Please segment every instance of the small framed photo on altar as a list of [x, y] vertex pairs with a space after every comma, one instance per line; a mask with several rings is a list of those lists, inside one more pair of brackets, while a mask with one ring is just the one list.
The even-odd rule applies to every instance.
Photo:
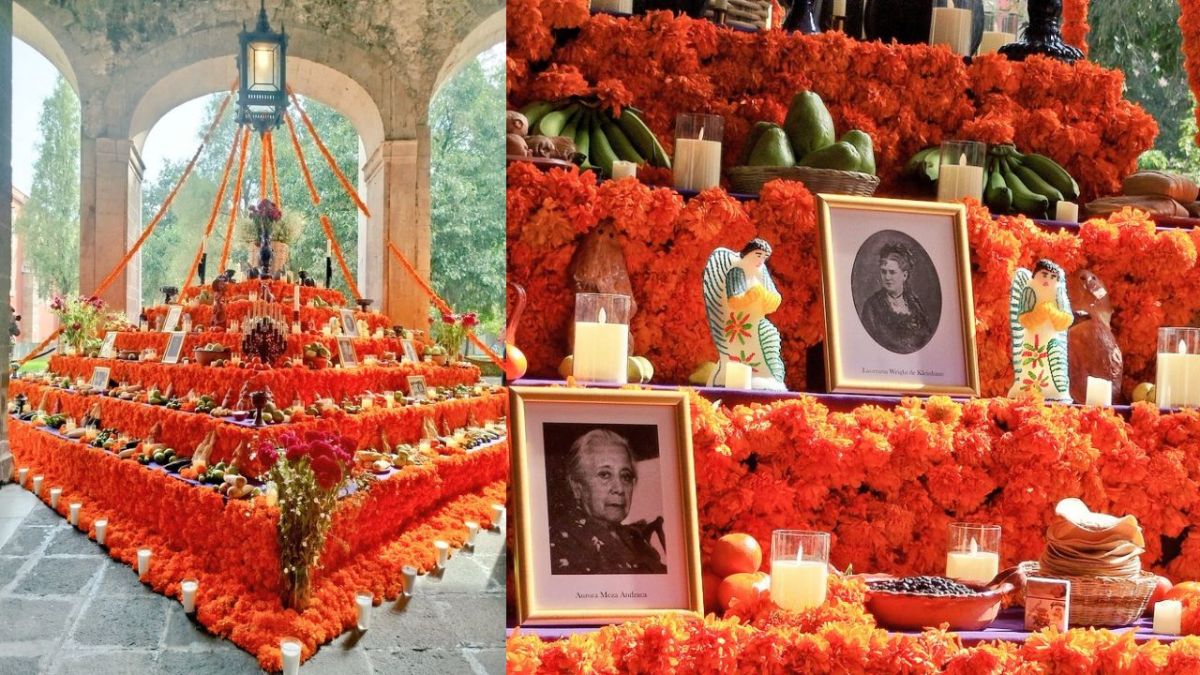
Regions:
[[342, 329], [343, 335], [351, 337], [359, 337], [358, 326], [352, 309], [341, 309], [339, 313], [342, 325]]
[[106, 366], [98, 366], [93, 369], [89, 384], [92, 388], [101, 391], [107, 390], [110, 378], [110, 367]]
[[423, 401], [427, 399], [428, 395], [426, 383], [424, 376], [420, 375], [407, 376], [407, 381], [409, 389], [409, 395], [418, 401]]
[[176, 331], [179, 326], [183, 309], [181, 305], [169, 305], [167, 314], [162, 326], [162, 332], [170, 333]]
[[167, 364], [178, 364], [182, 351], [185, 337], [185, 333], [181, 331], [171, 332], [164, 355], [162, 359], [162, 363]]
[[703, 607], [689, 405], [684, 392], [512, 387], [510, 405], [515, 454], [513, 462], [516, 540], [515, 565], [519, 620], [524, 625], [600, 625], [670, 612], [701, 614]]
[[115, 341], [118, 333], [115, 331], [107, 331], [99, 352], [99, 357], [107, 359], [116, 358], [115, 345]]
[[820, 258], [826, 326], [825, 352], [826, 378], [830, 392], [979, 396], [979, 381], [965, 207], [960, 204], [881, 199], [819, 194]]
[[337, 338], [338, 354], [338, 360], [343, 368], [357, 367], [358, 363], [357, 356], [352, 342], [352, 338], [347, 336], [340, 336]]
[[412, 339], [402, 339], [403, 359], [410, 362], [417, 363], [421, 361]]

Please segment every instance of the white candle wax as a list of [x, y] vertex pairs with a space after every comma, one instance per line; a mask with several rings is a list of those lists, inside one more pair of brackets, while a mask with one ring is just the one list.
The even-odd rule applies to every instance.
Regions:
[[944, 44], [948, 46], [957, 54], [964, 56], [970, 55], [970, 50], [972, 34], [972, 14], [970, 9], [957, 9], [952, 4], [948, 7], [933, 9], [929, 44], [934, 45]]
[[282, 659], [282, 671], [283, 675], [298, 675], [300, 663], [301, 651], [301, 646], [298, 641], [284, 639], [281, 643], [280, 648]]
[[999, 557], [997, 553], [986, 551], [952, 551], [947, 554], [946, 576], [954, 580], [982, 583], [988, 583], [995, 577], [999, 570]]
[[403, 592], [406, 597], [411, 597], [414, 593], [417, 574], [417, 570], [411, 566], [402, 566], [403, 584]]
[[505, 506], [501, 504], [492, 504], [493, 516], [493, 529], [499, 530], [503, 527], [505, 520]]
[[148, 573], [150, 566], [152, 551], [149, 549], [139, 549], [137, 553], [137, 559], [138, 575], [140, 579], [144, 579]]
[[615, 180], [632, 177], [636, 178], [637, 165], [633, 162], [629, 161], [618, 160], [613, 162], [612, 171], [612, 178]]
[[982, 200], [983, 182], [983, 167], [968, 165], [965, 156], [960, 158], [959, 164], [942, 164], [939, 169], [938, 188], [938, 202], [953, 202], [965, 197], [971, 197], [978, 201]]
[[369, 396], [363, 396], [361, 400], [361, 409], [368, 409], [373, 407], [374, 401], [373, 397]]
[[184, 612], [190, 614], [194, 612], [195, 608], [195, 601], [198, 588], [198, 581], [190, 579], [182, 581], [180, 586], [181, 590], [181, 600]]
[[56, 509], [60, 498], [62, 493], [62, 487], [55, 487], [50, 489], [50, 504], [53, 509]]
[[370, 612], [373, 602], [373, 595], [368, 592], [356, 594], [355, 600], [357, 607], [357, 626], [359, 631], [364, 631], [369, 629], [371, 616]]
[[18, 470], [18, 486], [24, 487], [30, 471], [28, 467], [23, 467]]
[[33, 478], [33, 493], [38, 496], [40, 496], [41, 491], [44, 480], [44, 477], [40, 475], [35, 475]]
[[444, 568], [448, 561], [450, 548], [448, 543], [441, 540], [434, 541], [434, 545], [437, 555], [437, 568]]
[[721, 164], [721, 142], [699, 139], [677, 139], [674, 160], [674, 186], [679, 189], [700, 191], [719, 185]]
[[299, 311], [300, 307], [300, 290], [299, 286], [293, 286], [293, 311]]
[[1155, 604], [1153, 622], [1153, 633], [1161, 635], [1181, 635], [1181, 621], [1182, 605], [1181, 601], [1171, 600], [1164, 600]]
[[106, 537], [107, 519], [97, 519], [94, 523], [96, 534], [96, 540], [98, 544], [103, 545], [105, 544]]
[[469, 547], [474, 548], [477, 536], [480, 529], [480, 525], [473, 521], [465, 521], [465, 525], [467, 529], [468, 533], [466, 544]]
[[69, 505], [69, 521], [72, 526], [78, 527], [80, 511], [82, 507], [81, 503], [76, 502]]
[[1157, 401], [1160, 408], [1174, 408], [1200, 405], [1200, 355], [1186, 353], [1186, 347], [1181, 341], [1177, 353], [1161, 352], [1157, 354], [1156, 377], [1156, 391]]
[[740, 389], [747, 390], [752, 389], [752, 383], [753, 369], [749, 365], [735, 362], [728, 362], [726, 366], [725, 377], [725, 387], [733, 389]]
[[1086, 400], [1086, 404], [1090, 406], [1112, 406], [1112, 383], [1104, 379], [1087, 376]]
[[1074, 223], [1078, 222], [1079, 216], [1079, 209], [1077, 204], [1069, 201], [1058, 201], [1056, 207], [1055, 220]]
[[591, 9], [594, 11], [604, 11], [628, 14], [632, 14], [632, 4], [633, 0], [591, 0]]
[[997, 52], [999, 48], [1016, 40], [1016, 36], [1010, 33], [995, 31], [986, 31], [983, 32], [980, 44], [976, 52], [977, 55], [983, 55]]
[[825, 603], [828, 580], [828, 566], [826, 562], [809, 560], [774, 560], [772, 564], [770, 578], [770, 595], [773, 602], [783, 609], [795, 611], [817, 607]]
[[832, 15], [836, 17], [846, 17], [846, 0], [834, 0], [833, 3]]
[[573, 375], [577, 380], [623, 384], [627, 383], [628, 353], [628, 325], [619, 323], [591, 322], [577, 321], [575, 325], [574, 344]]

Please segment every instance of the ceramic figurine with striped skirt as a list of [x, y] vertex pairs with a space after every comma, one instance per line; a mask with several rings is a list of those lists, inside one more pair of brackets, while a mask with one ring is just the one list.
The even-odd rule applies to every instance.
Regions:
[[784, 366], [781, 356], [781, 343], [778, 329], [765, 317], [777, 310], [781, 302], [781, 297], [772, 280], [766, 264], [772, 252], [769, 244], [761, 239], [753, 239], [738, 253], [726, 248], [718, 248], [710, 256], [703, 273], [703, 290], [709, 328], [719, 355], [718, 362], [707, 379], [708, 386], [726, 386], [727, 363], [735, 361], [752, 367], [752, 385], [754, 389], [786, 391]]
[[1033, 393], [1048, 401], [1070, 402], [1068, 347], [1067, 331], [1073, 322], [1065, 275], [1061, 267], [1045, 258], [1035, 264], [1033, 271], [1021, 267], [1015, 274], [1010, 291], [1010, 311], [1014, 381], [1008, 396], [1014, 397], [1022, 393]]

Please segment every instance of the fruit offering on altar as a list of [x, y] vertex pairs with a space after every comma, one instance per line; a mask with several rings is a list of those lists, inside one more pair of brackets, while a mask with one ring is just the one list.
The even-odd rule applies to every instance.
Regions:
[[1005, 582], [992, 586], [966, 584], [943, 577], [917, 576], [916, 577], [871, 579], [867, 580], [866, 608], [883, 627], [899, 630], [921, 630], [947, 624], [950, 630], [982, 630], [992, 623], [998, 615], [1004, 595], [1013, 590], [1012, 584]]
[[510, 161], [530, 158], [557, 161], [566, 165], [582, 160], [582, 156], [577, 154], [573, 137], [564, 135], [543, 133], [532, 135], [528, 133], [530, 122], [523, 113], [515, 111], [506, 111], [506, 154]]
[[[670, 169], [671, 161], [658, 139], [642, 119], [640, 111], [627, 106], [616, 116], [596, 103], [575, 99], [568, 99], [556, 102], [536, 101], [524, 107], [519, 114], [523, 116], [535, 135], [526, 139], [531, 154], [544, 137], [560, 137], [570, 141], [572, 152], [580, 155], [583, 169], [596, 169], [605, 177], [613, 177], [613, 162], [622, 161]], [[512, 153], [512, 137], [510, 132], [510, 156]], [[551, 138], [552, 143], [561, 143]]]
[[[1072, 176], [1058, 163], [1046, 156], [1036, 153], [1021, 153], [1012, 145], [993, 145], [988, 150], [984, 179], [983, 202], [993, 214], [1021, 214], [1036, 218], [1045, 218], [1055, 215], [1057, 203], [1061, 201], [1074, 202], [1079, 198], [1079, 186]], [[905, 173], [931, 185], [936, 184], [939, 176], [940, 148], [935, 146], [918, 152], [907, 163]]]
[[1104, 217], [1128, 207], [1134, 207], [1152, 214], [1174, 217], [1200, 217], [1200, 202], [1196, 202], [1200, 190], [1192, 179], [1181, 174], [1152, 170], [1143, 170], [1127, 176], [1122, 183], [1121, 195], [1093, 200], [1086, 205], [1087, 214], [1092, 217]]
[[229, 347], [221, 343], [215, 342], [211, 342], [201, 347], [198, 347], [193, 351], [195, 362], [202, 366], [215, 365], [223, 365], [223, 362], [230, 358], [232, 351]]

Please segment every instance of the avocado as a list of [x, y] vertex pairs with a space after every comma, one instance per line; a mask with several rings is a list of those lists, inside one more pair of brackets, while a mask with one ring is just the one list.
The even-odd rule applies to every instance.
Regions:
[[861, 162], [861, 157], [853, 145], [847, 142], [838, 142], [824, 148], [814, 151], [803, 157], [799, 165], [814, 168], [834, 169], [848, 171], [857, 171]]
[[782, 128], [775, 126], [764, 131], [758, 140], [751, 153], [747, 165], [754, 166], [789, 167], [795, 166], [795, 159], [787, 136]]
[[779, 128], [778, 125], [764, 121], [755, 122], [741, 150], [738, 166], [745, 166], [750, 164], [750, 156], [758, 141], [767, 130], [773, 128]]
[[795, 156], [802, 157], [833, 144], [836, 138], [832, 117], [818, 95], [813, 92], [805, 91], [794, 95], [783, 126], [791, 143]]
[[860, 130], [855, 129], [845, 133], [840, 140], [850, 144], [857, 150], [860, 156], [860, 163], [858, 171], [872, 175], [876, 175], [876, 169], [872, 139], [868, 134]]

